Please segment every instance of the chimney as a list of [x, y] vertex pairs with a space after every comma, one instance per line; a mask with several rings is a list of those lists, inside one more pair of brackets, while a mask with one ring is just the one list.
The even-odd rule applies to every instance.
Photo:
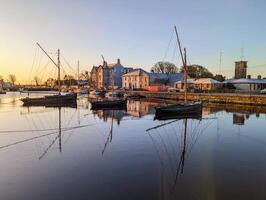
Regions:
[[260, 74], [259, 76], [258, 74], [257, 79], [261, 79], [262, 78]]
[[251, 75], [247, 75], [247, 79], [251, 79]]
[[120, 59], [118, 58], [117, 60], [117, 64], [120, 64]]

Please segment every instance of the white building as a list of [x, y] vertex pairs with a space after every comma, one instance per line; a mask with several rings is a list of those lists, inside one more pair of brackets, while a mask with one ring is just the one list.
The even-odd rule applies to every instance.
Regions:
[[[187, 80], [187, 84], [189, 89], [194, 89], [204, 91], [215, 91], [221, 89], [223, 85], [223, 83], [218, 81], [211, 78], [201, 78], [199, 79], [189, 79]], [[184, 89], [184, 80], [183, 80], [176, 82], [176, 87], [179, 89]]]
[[266, 79], [250, 79], [243, 78], [239, 79], [230, 79], [223, 82], [224, 84], [228, 84], [228, 83], [233, 85], [237, 90], [250, 91], [259, 91], [265, 88], [266, 88]]

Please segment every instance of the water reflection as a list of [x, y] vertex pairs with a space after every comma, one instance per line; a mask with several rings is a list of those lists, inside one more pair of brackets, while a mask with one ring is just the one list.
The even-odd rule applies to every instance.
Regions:
[[201, 120], [186, 118], [154, 120], [154, 107], [164, 102], [143, 99], [139, 101], [129, 100], [125, 110], [92, 110], [86, 97], [79, 98], [77, 108], [61, 107], [54, 108], [44, 107], [23, 107], [19, 101], [20, 94], [10, 94], [1, 98], [0, 111], [0, 155], [3, 161], [0, 167], [0, 199], [72, 199], [129, 199], [242, 199], [265, 199], [266, 195], [263, 189], [266, 185], [266, 179], [264, 175], [266, 167], [265, 150], [266, 139], [265, 130], [266, 129], [264, 108], [222, 105], [204, 105]]

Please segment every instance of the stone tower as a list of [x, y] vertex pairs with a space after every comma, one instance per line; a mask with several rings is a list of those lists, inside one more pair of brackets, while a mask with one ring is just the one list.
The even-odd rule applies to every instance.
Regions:
[[239, 61], [235, 62], [235, 79], [246, 78], [247, 74], [247, 61]]

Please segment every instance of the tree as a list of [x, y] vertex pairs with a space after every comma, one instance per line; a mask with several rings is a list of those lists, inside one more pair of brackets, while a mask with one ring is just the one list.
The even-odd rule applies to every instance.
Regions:
[[[187, 66], [188, 72], [188, 76], [191, 78], [212, 78], [214, 77], [212, 73], [206, 68], [200, 65], [194, 65], [196, 64]], [[184, 68], [182, 65], [181, 70], [181, 72], [184, 73]]]
[[89, 79], [89, 72], [87, 71], [82, 72], [79, 76], [79, 80], [81, 80], [88, 81]]
[[39, 86], [40, 80], [36, 75], [34, 78], [34, 79], [36, 86]]
[[2, 90], [3, 88], [3, 84], [4, 80], [2, 75], [0, 75], [0, 86]]
[[9, 81], [14, 85], [16, 81], [16, 76], [14, 74], [10, 74], [9, 77]]
[[168, 62], [160, 61], [158, 62], [151, 68], [151, 72], [159, 73], [163, 73], [168, 74], [177, 73], [178, 71], [178, 69], [175, 64]]
[[65, 75], [64, 78], [64, 82], [67, 86], [71, 86], [74, 82], [76, 85], [76, 81], [72, 75]]
[[221, 82], [225, 81], [225, 76], [219, 75], [221, 74], [216, 74], [214, 77], [214, 79]]

